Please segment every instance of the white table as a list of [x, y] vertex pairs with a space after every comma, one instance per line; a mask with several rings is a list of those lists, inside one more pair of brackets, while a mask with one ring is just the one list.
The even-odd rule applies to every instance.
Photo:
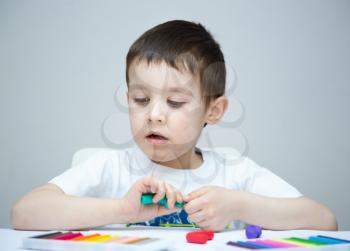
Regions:
[[[189, 229], [181, 228], [140, 227], [131, 227], [127, 228], [119, 226], [107, 226], [105, 227], [96, 229], [92, 229], [88, 231], [80, 231], [84, 233], [93, 233], [97, 232], [105, 234], [120, 235], [156, 237], [174, 240], [175, 246], [170, 250], [189, 250], [193, 251], [202, 250], [226, 250], [230, 251], [239, 250], [243, 251], [248, 249], [237, 248], [226, 245], [228, 241], [246, 240], [245, 234], [244, 230], [235, 230], [217, 233], [215, 233], [214, 239], [203, 245], [199, 244], [191, 244], [186, 242], [185, 236]], [[46, 233], [45, 231], [18, 231], [10, 229], [0, 229], [0, 251], [17, 250], [21, 250], [22, 240], [23, 238]], [[262, 238], [291, 237], [308, 237], [312, 235], [325, 235], [350, 240], [350, 231], [341, 231], [337, 232], [329, 231], [314, 231], [308, 230], [286, 231], [273, 231], [263, 230]], [[296, 251], [306, 250], [313, 251], [320, 250], [350, 251], [350, 244], [344, 245], [336, 245], [319, 247], [295, 248], [288, 248], [283, 250]], [[277, 251], [282, 249], [273, 249]]]

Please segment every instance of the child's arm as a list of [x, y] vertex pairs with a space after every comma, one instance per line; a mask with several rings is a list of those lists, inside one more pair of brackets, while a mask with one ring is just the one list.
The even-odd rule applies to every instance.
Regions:
[[110, 223], [114, 221], [122, 223], [125, 219], [121, 201], [119, 200], [68, 196], [57, 186], [53, 184], [47, 184], [32, 191], [19, 200], [12, 209], [11, 216], [12, 225], [15, 229], [30, 230], [76, 229], [87, 228]]
[[[11, 219], [14, 229], [31, 230], [78, 229], [89, 228], [109, 224], [122, 223], [126, 223], [143, 220], [147, 220], [157, 216], [174, 212], [180, 209], [173, 207], [175, 201], [182, 202], [182, 197], [174, 188], [169, 185], [150, 177], [144, 177], [137, 181], [130, 189], [127, 195], [121, 199], [108, 199], [70, 196], [65, 194], [59, 187], [53, 184], [48, 184], [34, 190], [26, 195], [16, 203], [11, 212]], [[142, 193], [152, 192], [156, 193], [155, 200], [160, 199], [166, 195], [169, 200], [169, 209], [155, 205], [141, 206], [140, 199]]]
[[232, 190], [214, 186], [206, 186], [191, 193], [185, 197], [186, 204], [185, 209], [189, 215], [189, 220], [194, 222], [202, 228], [216, 230], [222, 230], [226, 225], [234, 220], [240, 220], [247, 223], [260, 226], [265, 229], [278, 230], [305, 229], [330, 230], [337, 230], [337, 223], [335, 217], [328, 208], [312, 200], [305, 197], [293, 198], [274, 198], [258, 195], [252, 193]]

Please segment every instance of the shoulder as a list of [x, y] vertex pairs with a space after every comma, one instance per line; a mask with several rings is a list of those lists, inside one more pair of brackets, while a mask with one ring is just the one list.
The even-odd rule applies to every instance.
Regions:
[[208, 149], [210, 148], [205, 148], [201, 149], [202, 152], [216, 161], [222, 163], [224, 166], [229, 167], [233, 170], [237, 171], [242, 170], [247, 171], [247, 169], [255, 170], [260, 168], [261, 167], [248, 157], [238, 151], [237, 149], [229, 147], [215, 147], [215, 148]]
[[83, 148], [79, 150], [73, 155], [72, 162], [72, 166], [77, 166], [84, 163], [89, 162], [97, 162], [116, 161], [122, 159], [128, 156], [128, 152], [132, 150], [130, 149], [126, 149], [120, 150], [122, 149], [104, 148]]
[[128, 160], [126, 159], [130, 149], [118, 150], [120, 149], [102, 148], [85, 148], [79, 150], [74, 154], [71, 167], [59, 175], [50, 180], [49, 183], [53, 183], [60, 187], [66, 194], [81, 196], [95, 196], [100, 197], [106, 196], [108, 197], [116, 194], [118, 190], [120, 176], [126, 178], [128, 174], [126, 171], [129, 164]]
[[262, 195], [276, 197], [296, 197], [301, 196], [301, 193], [295, 188], [280, 177], [268, 169], [259, 165], [251, 159], [241, 154], [233, 148], [215, 148], [210, 151], [213, 157], [223, 163], [226, 177], [225, 177], [228, 181], [238, 185], [238, 189]]
[[261, 172], [265, 169], [260, 166], [250, 158], [244, 155], [234, 148], [224, 147], [218, 147], [210, 149], [203, 149], [203, 153], [212, 160], [214, 161], [215, 165], [220, 167], [220, 168], [224, 173], [229, 182], [237, 184], [241, 187], [244, 186], [247, 181], [257, 176]]

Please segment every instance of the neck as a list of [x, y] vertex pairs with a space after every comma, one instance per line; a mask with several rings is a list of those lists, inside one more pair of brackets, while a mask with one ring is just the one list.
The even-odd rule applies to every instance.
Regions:
[[191, 150], [176, 158], [170, 161], [160, 162], [153, 161], [155, 162], [155, 163], [172, 168], [177, 169], [195, 169], [199, 167], [202, 164], [203, 160], [201, 153], [196, 153], [195, 148], [192, 148]]

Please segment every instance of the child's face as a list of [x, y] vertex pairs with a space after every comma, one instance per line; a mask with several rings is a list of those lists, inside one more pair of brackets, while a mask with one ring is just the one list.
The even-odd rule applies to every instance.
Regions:
[[[199, 137], [205, 121], [205, 106], [201, 97], [199, 80], [187, 71], [179, 71], [169, 66], [165, 63], [150, 63], [149, 65], [144, 61], [132, 64], [129, 70], [129, 78], [128, 99], [131, 127], [134, 139], [139, 146], [148, 156], [152, 160], [158, 162], [169, 162], [193, 151], [195, 145]], [[162, 135], [163, 137], [152, 135], [152, 133]]]

